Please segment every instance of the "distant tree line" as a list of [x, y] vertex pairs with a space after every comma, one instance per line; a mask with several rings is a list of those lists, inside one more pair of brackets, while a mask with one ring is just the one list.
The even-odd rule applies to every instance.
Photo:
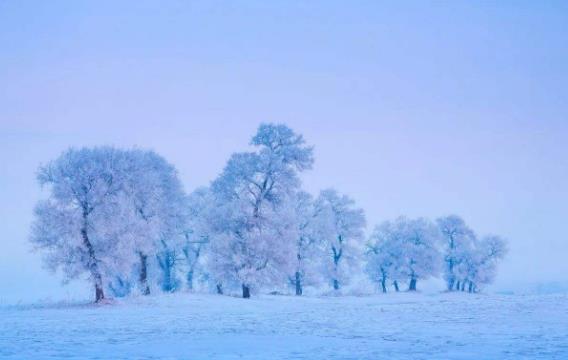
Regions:
[[436, 224], [424, 218], [410, 219], [403, 217], [384, 222], [375, 228], [368, 243], [367, 260], [367, 271], [373, 280], [379, 283], [383, 292], [387, 292], [387, 285], [392, 284], [393, 288], [398, 292], [400, 283], [407, 283], [410, 291], [417, 290], [417, 280], [440, 276], [442, 272], [448, 291], [461, 291], [476, 292], [482, 286], [492, 282], [496, 274], [497, 265], [506, 253], [506, 243], [501, 237], [491, 235], [479, 239], [460, 217], [452, 215], [437, 219]]
[[153, 151], [107, 147], [69, 149], [52, 162], [40, 167], [37, 177], [40, 184], [48, 188], [48, 197], [37, 204], [30, 238], [35, 248], [43, 252], [46, 266], [53, 271], [61, 271], [66, 281], [77, 278], [87, 278], [93, 286], [97, 303], [110, 293], [114, 296], [125, 296], [134, 292], [147, 295], [156, 290], [171, 292], [183, 289], [222, 293], [238, 289], [246, 299], [256, 292], [290, 288], [297, 295], [302, 295], [306, 286], [339, 290], [357, 275], [365, 273], [385, 292], [392, 286], [397, 292], [403, 285], [415, 292], [419, 280], [444, 275], [448, 290], [476, 292], [494, 279], [498, 263], [506, 253], [506, 241], [496, 236], [477, 237], [461, 218], [453, 216], [438, 219], [435, 223], [423, 218], [413, 219], [402, 217], [378, 225], [367, 240], [364, 235], [366, 223], [364, 213], [351, 198], [332, 189], [323, 190], [315, 197], [301, 189], [299, 174], [313, 166], [313, 149], [303, 138], [284, 125], [262, 124], [251, 141], [252, 151], [232, 154], [221, 174], [208, 186], [199, 188], [186, 196], [175, 167]]

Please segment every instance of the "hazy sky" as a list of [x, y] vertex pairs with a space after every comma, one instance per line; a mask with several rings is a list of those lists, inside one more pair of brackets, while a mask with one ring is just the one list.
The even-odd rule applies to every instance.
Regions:
[[60, 287], [61, 278], [43, 271], [39, 254], [31, 253], [27, 238], [34, 204], [42, 195], [34, 176], [38, 166], [57, 156], [68, 147], [106, 144], [152, 148], [176, 165], [188, 191], [215, 178], [232, 152], [244, 150], [260, 122], [285, 122], [315, 146], [315, 168], [304, 176], [305, 187], [313, 193], [331, 185], [352, 196], [366, 210], [369, 226], [399, 215], [435, 217], [452, 213], [461, 214], [478, 233], [497, 233], [510, 239], [510, 254], [501, 268], [495, 289], [505, 289], [537, 281], [568, 281], [568, 188], [568, 1], [427, 2], [293, 1], [194, 2], [190, 1], [0, 1], [0, 303], [47, 298], [58, 299], [82, 294], [84, 283]]

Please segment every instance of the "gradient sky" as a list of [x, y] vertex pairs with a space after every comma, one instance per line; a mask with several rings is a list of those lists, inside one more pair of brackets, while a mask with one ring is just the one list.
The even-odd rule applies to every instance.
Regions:
[[460, 214], [479, 234], [497, 233], [510, 239], [510, 251], [493, 289], [505, 290], [533, 282], [568, 281], [568, 236], [564, 228], [568, 219], [568, 2], [540, 1], [459, 2], [297, 1], [194, 2], [190, 1], [0, 1], [0, 303], [89, 296], [82, 282], [61, 286], [61, 278], [43, 271], [39, 254], [31, 253], [27, 240], [34, 203], [43, 196], [35, 179], [36, 167], [58, 156], [67, 147], [106, 144], [152, 148], [176, 165], [188, 191], [215, 178], [232, 152], [244, 150], [260, 122], [285, 122], [315, 146], [316, 167], [304, 176], [305, 187], [313, 193], [331, 185], [352, 196], [366, 210], [369, 226], [399, 215], [435, 217], [452, 213]]

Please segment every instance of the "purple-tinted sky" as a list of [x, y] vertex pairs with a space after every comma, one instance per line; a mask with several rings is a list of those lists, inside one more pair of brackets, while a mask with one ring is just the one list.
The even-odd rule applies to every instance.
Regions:
[[353, 196], [367, 212], [369, 226], [401, 214], [434, 217], [451, 213], [461, 214], [479, 233], [496, 233], [509, 238], [511, 248], [494, 288], [504, 290], [527, 282], [568, 281], [568, 237], [564, 229], [568, 214], [568, 2], [534, 1], [406, 3], [369, 1], [274, 2], [260, 1], [228, 2], [0, 1], [0, 302], [68, 297], [82, 292], [81, 283], [61, 288], [59, 278], [43, 271], [39, 254], [31, 254], [27, 238], [34, 204], [42, 195], [35, 181], [35, 170], [70, 146], [107, 144], [153, 148], [177, 166], [187, 190], [206, 184], [219, 173], [231, 152], [243, 150], [260, 122], [285, 122], [315, 146], [316, 165], [304, 178], [305, 187], [312, 192], [331, 185]]

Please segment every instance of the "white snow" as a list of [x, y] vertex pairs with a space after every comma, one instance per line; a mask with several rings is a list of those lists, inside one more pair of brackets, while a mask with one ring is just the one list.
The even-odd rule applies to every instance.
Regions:
[[362, 297], [320, 297], [260, 296], [248, 300], [224, 296], [179, 293], [181, 294], [133, 298], [106, 305], [70, 304], [0, 307], [0, 358], [5, 359], [227, 359], [531, 359], [568, 359], [568, 295], [476, 295], [449, 293], [431, 295], [403, 293]]

